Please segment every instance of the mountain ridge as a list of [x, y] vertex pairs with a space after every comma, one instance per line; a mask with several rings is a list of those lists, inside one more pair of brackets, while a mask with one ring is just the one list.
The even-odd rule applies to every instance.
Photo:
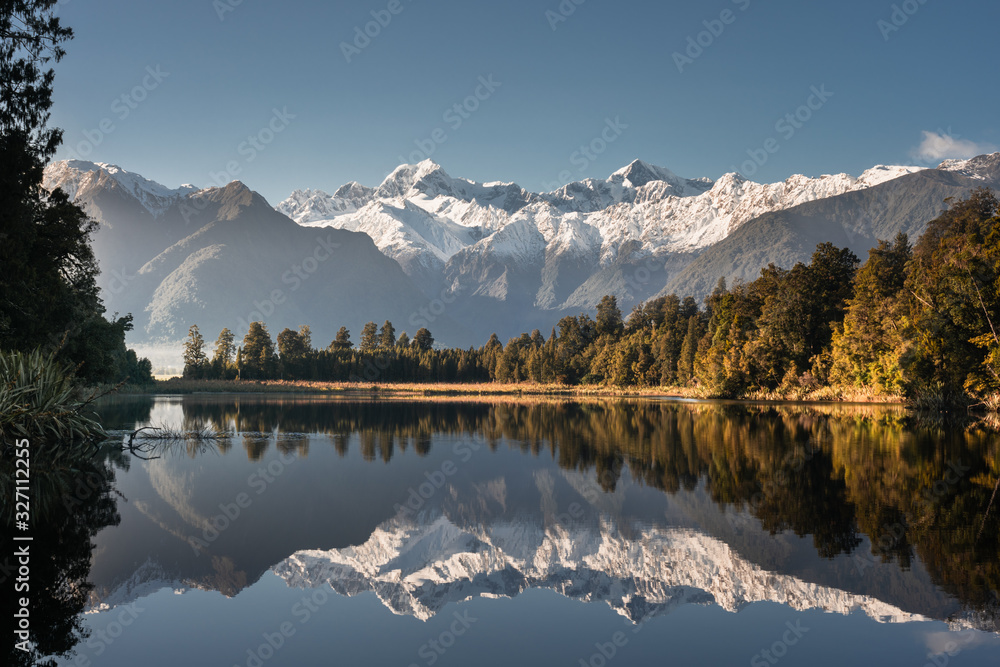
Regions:
[[[452, 176], [432, 160], [397, 167], [376, 188], [350, 181], [330, 195], [321, 190], [297, 190], [275, 207], [238, 180], [220, 188], [167, 187], [111, 164], [79, 161], [54, 162], [45, 169], [45, 187], [62, 187], [101, 224], [93, 243], [103, 271], [99, 281], [109, 309], [136, 314], [136, 339], [179, 341], [194, 316], [235, 300], [252, 305], [266, 300], [285, 274], [309, 256], [304, 237], [325, 230], [356, 234], [392, 263], [392, 269], [365, 250], [358, 255], [383, 266], [373, 280], [389, 279], [393, 286], [385, 295], [367, 299], [365, 284], [342, 275], [331, 285], [332, 273], [313, 283], [287, 315], [318, 326], [323, 339], [329, 336], [328, 299], [344, 305], [364, 299], [371, 321], [394, 320], [399, 330], [433, 323], [438, 340], [461, 346], [481, 344], [493, 331], [505, 338], [536, 327], [547, 331], [562, 315], [591, 311], [604, 294], [615, 294], [623, 311], [644, 300], [671, 292], [702, 299], [722, 275], [729, 280], [750, 280], [768, 263], [787, 265], [807, 260], [818, 241], [851, 247], [862, 259], [878, 239], [902, 231], [915, 236], [941, 209], [945, 198], [962, 196], [975, 186], [1000, 186], [1000, 153], [944, 162], [936, 169], [878, 165], [859, 175], [792, 176], [778, 183], [759, 184], [732, 172], [717, 179], [687, 179], [638, 159], [602, 180], [585, 179], [546, 193], [530, 192], [513, 182], [480, 183]], [[289, 247], [272, 233], [279, 229], [299, 239], [301, 256], [268, 257], [266, 250]], [[414, 318], [421, 306], [438, 301], [448, 305], [442, 319]], [[223, 275], [226, 270], [244, 275], [239, 255], [258, 267], [235, 284]], [[168, 276], [156, 272], [168, 264], [183, 275]], [[180, 262], [166, 261], [186, 248], [192, 253]], [[204, 282], [230, 285], [238, 298]], [[359, 330], [357, 318], [350, 314], [342, 324]], [[261, 280], [261, 266], [271, 275], [271, 289]], [[246, 308], [243, 321], [261, 309]], [[394, 305], [378, 312], [381, 299]]]

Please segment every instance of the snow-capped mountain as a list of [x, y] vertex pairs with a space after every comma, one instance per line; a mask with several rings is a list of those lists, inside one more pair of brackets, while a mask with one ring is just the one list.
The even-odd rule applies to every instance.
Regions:
[[[878, 165], [859, 175], [793, 176], [779, 183], [760, 184], [732, 172], [716, 180], [683, 178], [666, 169], [637, 160], [604, 179], [585, 179], [546, 193], [535, 193], [508, 182], [479, 183], [451, 176], [431, 161], [397, 167], [377, 188], [350, 182], [330, 194], [317, 190], [298, 190], [275, 208], [314, 239], [320, 228], [357, 233], [402, 268], [402, 278], [411, 284], [395, 288], [399, 294], [413, 290], [438, 308], [431, 318], [418, 306], [404, 308], [397, 329], [431, 328], [438, 339], [460, 346], [479, 345], [494, 332], [504, 339], [535, 328], [547, 330], [564, 315], [592, 310], [603, 295], [614, 294], [625, 313], [638, 302], [671, 292], [702, 299], [723, 275], [728, 280], [752, 280], [769, 261], [785, 267], [808, 259], [818, 242], [833, 242], [863, 257], [880, 240], [902, 232], [916, 238], [949, 197], [965, 197], [974, 186], [1000, 187], [1000, 154], [944, 163], [937, 169]], [[102, 270], [100, 281], [109, 310], [142, 314], [157, 299], [155, 291], [135, 289], [133, 279], [146, 263], [213, 222], [217, 207], [200, 208], [224, 189], [169, 188], [113, 165], [80, 161], [52, 162], [45, 170], [45, 186], [62, 188], [102, 224], [93, 242]], [[285, 283], [285, 273], [303, 260], [298, 256], [268, 272], [255, 271], [262, 291], [242, 300], [250, 306]], [[248, 257], [267, 252], [269, 226], [241, 226], [240, 253]], [[232, 303], [216, 288], [187, 280], [185, 289], [202, 292], [199, 308], [208, 313]], [[294, 310], [295, 326], [319, 319], [315, 312], [330, 312], [324, 303], [304, 303]], [[160, 321], [146, 332], [146, 340], [185, 331], [190, 323]], [[324, 287], [345, 299], [356, 298], [359, 285], [350, 282]], [[221, 255], [206, 250], [196, 261], [208, 271]], [[255, 204], [271, 209], [259, 196]], [[375, 312], [381, 305], [367, 298]]]
[[[871, 186], [917, 171], [920, 167], [874, 167], [857, 178], [844, 174], [816, 177], [794, 176], [779, 184], [758, 184], [731, 173], [714, 182], [707, 179], [682, 179], [669, 171], [637, 160], [604, 180], [589, 179], [567, 185], [552, 193], [530, 193], [511, 183], [479, 183], [450, 177], [440, 166], [430, 161], [399, 167], [375, 190], [351, 182], [332, 196], [318, 190], [296, 191], [276, 208], [303, 225], [335, 227], [368, 233], [384, 253], [398, 261], [412, 274], [416, 267], [442, 267], [463, 250], [467, 255], [503, 253], [522, 264], [568, 254], [597, 258], [599, 267], [612, 263], [623, 245], [631, 241], [645, 255], [695, 251], [719, 241], [747, 221], [761, 214]], [[511, 225], [517, 230], [503, 239], [502, 231]]]
[[69, 160], [50, 163], [44, 170], [43, 187], [50, 190], [60, 187], [73, 200], [81, 191], [98, 183], [102, 177], [110, 177], [127, 192], [134, 196], [145, 209], [155, 216], [163, 213], [172, 205], [187, 195], [197, 192], [199, 188], [189, 184], [172, 189], [121, 168], [117, 165], [76, 160]]
[[964, 160], [947, 160], [941, 163], [938, 169], [957, 173], [970, 178], [981, 181], [988, 181], [988, 174], [996, 172], [1000, 167], [1000, 152], [983, 155]]
[[272, 569], [292, 587], [313, 588], [326, 584], [345, 597], [372, 591], [392, 612], [427, 620], [448, 604], [476, 597], [513, 597], [530, 588], [546, 588], [576, 600], [605, 603], [634, 622], [667, 613], [685, 604], [714, 604], [734, 613], [755, 602], [772, 601], [798, 610], [819, 609], [845, 615], [859, 610], [880, 622], [902, 623], [931, 620], [866, 595], [858, 595], [768, 571], [745, 560], [725, 543], [695, 530], [634, 525], [623, 531], [607, 517], [597, 525], [550, 525], [498, 522], [475, 527], [459, 527], [443, 514], [422, 514], [414, 520], [398, 517], [384, 523], [363, 545], [341, 549], [297, 552]]
[[[491, 312], [479, 320], [485, 329], [495, 330], [525, 311], [576, 311], [592, 309], [603, 294], [616, 294], [625, 307], [656, 294], [701, 251], [728, 237], [745, 223], [763, 214], [871, 187], [920, 170], [917, 166], [876, 166], [856, 178], [843, 173], [812, 178], [798, 175], [776, 184], [758, 184], [733, 173], [716, 180], [683, 178], [666, 169], [637, 160], [603, 180], [585, 179], [546, 193], [530, 192], [513, 183], [479, 183], [449, 176], [441, 166], [429, 160], [396, 168], [376, 189], [350, 182], [331, 195], [318, 190], [298, 191], [275, 207], [303, 226], [339, 228], [366, 233], [383, 253], [396, 260], [430, 299], [441, 295], [482, 302]], [[551, 326], [553, 319], [540, 317], [525, 323], [526, 328]], [[642, 267], [656, 274], [644, 284], [632, 278]]]
[[[378, 251], [369, 237], [339, 229], [306, 229], [280, 214], [261, 196], [236, 180], [224, 187], [200, 189], [187, 185], [172, 189], [113, 165], [80, 161], [53, 162], [45, 168], [43, 186], [62, 189], [100, 224], [91, 241], [101, 271], [98, 282], [107, 312], [132, 313], [135, 327], [131, 342], [180, 342], [194, 323], [214, 335], [225, 327], [242, 337], [253, 320], [263, 321], [276, 332], [309, 322], [318, 340], [331, 340], [341, 325], [358, 331], [366, 321], [391, 319], [401, 323], [427, 302], [396, 263]], [[354, 280], [364, 285], [368, 299], [358, 299]], [[438, 331], [437, 338], [448, 341], [447, 332]]]

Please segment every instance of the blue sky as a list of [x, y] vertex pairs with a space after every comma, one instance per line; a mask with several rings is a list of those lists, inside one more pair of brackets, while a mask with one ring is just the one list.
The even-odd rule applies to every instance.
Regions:
[[429, 156], [452, 174], [480, 181], [511, 180], [534, 192], [586, 177], [603, 178], [638, 157], [684, 176], [714, 178], [736, 169], [758, 181], [779, 181], [793, 174], [858, 173], [875, 164], [936, 164], [939, 159], [995, 150], [1000, 143], [1000, 88], [992, 83], [1000, 9], [996, 3], [939, 0], [807, 2], [788, 0], [715, 0], [711, 2], [644, 2], [636, 0], [376, 0], [352, 1], [177, 0], [169, 3], [64, 0], [58, 14], [77, 33], [57, 71], [52, 123], [65, 129], [65, 143], [57, 156], [111, 162], [172, 187], [185, 183], [207, 186], [239, 178], [275, 204], [297, 188], [333, 190], [351, 180], [374, 186], [400, 162]]

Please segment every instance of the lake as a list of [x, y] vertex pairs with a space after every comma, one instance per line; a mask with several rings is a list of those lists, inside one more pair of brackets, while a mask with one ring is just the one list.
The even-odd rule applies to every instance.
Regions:
[[131, 396], [106, 401], [98, 408], [107, 427], [125, 432], [149, 425], [189, 431], [214, 427], [229, 434], [220, 440], [183, 439], [158, 443], [145, 460], [125, 453], [108, 458], [109, 485], [63, 490], [53, 511], [87, 512], [80, 529], [60, 536], [56, 547], [67, 564], [52, 575], [89, 581], [82, 615], [70, 604], [39, 613], [35, 620], [63, 633], [74, 621], [90, 632], [58, 665], [271, 666], [287, 665], [554, 665], [604, 667], [610, 665], [998, 665], [1000, 657], [1000, 498], [995, 498], [1000, 462], [1000, 437], [985, 424], [910, 418], [901, 408], [881, 406], [821, 406], [646, 400], [311, 397], [284, 395]]

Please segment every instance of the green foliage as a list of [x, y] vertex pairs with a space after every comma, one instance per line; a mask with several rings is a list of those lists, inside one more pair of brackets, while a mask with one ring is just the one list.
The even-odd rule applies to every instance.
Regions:
[[419, 328], [412, 340], [411, 346], [421, 351], [428, 352], [432, 349], [434, 343], [434, 339], [429, 330], [425, 328]]
[[369, 322], [364, 325], [362, 331], [359, 346], [362, 351], [371, 351], [376, 349], [379, 345], [378, 328], [375, 322]]
[[901, 295], [906, 277], [906, 267], [912, 256], [912, 249], [906, 235], [900, 233], [892, 243], [880, 241], [878, 247], [871, 249], [868, 260], [855, 277], [853, 295], [849, 301], [843, 324], [834, 332], [833, 341], [831, 379], [835, 382], [858, 387], [871, 386], [881, 393], [902, 394], [905, 388], [899, 359], [905, 342], [901, 321], [903, 317]]
[[127, 380], [140, 383], [152, 382], [147, 365], [125, 349], [124, 336], [131, 327], [131, 316], [107, 318], [96, 284], [98, 268], [89, 240], [97, 225], [59, 189], [49, 194], [41, 187], [44, 165], [61, 142], [61, 130], [47, 127], [54, 74], [48, 63], [58, 61], [64, 53], [61, 44], [73, 36], [53, 15], [56, 3], [50, 0], [5, 3], [0, 22], [0, 118], [0, 209], [4, 214], [0, 261], [0, 349], [28, 351], [40, 346], [57, 352], [57, 358], [74, 367], [79, 383], [95, 384]]
[[968, 199], [952, 203], [948, 210], [929, 224], [927, 230], [914, 247], [903, 291], [908, 337], [912, 344], [901, 359], [911, 394], [939, 386], [946, 395], [959, 395], [968, 392], [974, 395], [997, 391], [1000, 387], [992, 360], [996, 358], [993, 350], [1000, 346], [995, 327], [1000, 313], [1000, 222], [997, 199], [991, 191], [980, 189], [973, 192]]
[[379, 346], [383, 348], [391, 348], [395, 346], [396, 340], [395, 330], [390, 321], [386, 320], [383, 325], [379, 334]]
[[0, 352], [0, 442], [10, 445], [16, 438], [28, 438], [34, 446], [57, 445], [68, 452], [73, 446], [86, 444], [105, 436], [102, 428], [85, 410], [89, 402], [79, 399], [73, 380], [73, 369], [58, 360], [54, 354], [37, 349], [27, 353], [16, 351]]
[[606, 295], [601, 300], [597, 306], [596, 325], [598, 336], [618, 336], [623, 330], [622, 314], [617, 304], [616, 296]]
[[[183, 353], [184, 364], [183, 377], [190, 379], [201, 379], [205, 377], [208, 369], [208, 361], [204, 349], [204, 339], [196, 325], [192, 325], [189, 329], [189, 334], [184, 346], [184, 355]], [[224, 335], [220, 333], [220, 338]]]
[[235, 359], [237, 352], [234, 335], [228, 328], [224, 328], [220, 333], [217, 339], [213, 356], [211, 362], [212, 374], [216, 377], [223, 379], [231, 379], [235, 377], [236, 371]]
[[819, 243], [808, 265], [800, 263], [788, 269], [767, 265], [755, 281], [728, 286], [722, 278], [701, 309], [692, 297], [662, 296], [636, 306], [624, 322], [614, 296], [605, 296], [597, 306], [596, 321], [587, 314], [562, 317], [547, 339], [537, 329], [502, 343], [494, 333], [482, 347], [465, 350], [434, 349], [434, 336], [424, 327], [411, 339], [403, 332], [397, 341], [392, 323], [365, 325], [359, 350], [353, 350], [345, 327], [326, 350], [315, 351], [303, 335], [286, 328], [278, 337], [279, 366], [265, 328], [256, 322], [244, 342], [241, 358], [245, 379], [284, 377], [289, 379], [379, 381], [476, 381], [599, 384], [621, 387], [671, 386], [692, 388], [702, 395], [723, 397], [778, 396], [801, 398], [821, 390], [832, 396], [847, 386], [868, 394], [904, 394], [928, 406], [977, 401], [989, 407], [1000, 404], [1000, 337], [996, 328], [1000, 313], [1000, 220], [993, 194], [980, 189], [939, 216], [913, 249], [906, 234], [877, 244], [862, 269], [852, 250]]
[[335, 339], [330, 346], [330, 350], [348, 350], [352, 348], [353, 344], [350, 339], [350, 331], [345, 327], [341, 327], [338, 332]]
[[268, 379], [277, 377], [278, 365], [273, 342], [265, 325], [259, 322], [251, 322], [247, 333], [244, 338], [241, 348], [241, 357], [240, 378], [245, 379]]

